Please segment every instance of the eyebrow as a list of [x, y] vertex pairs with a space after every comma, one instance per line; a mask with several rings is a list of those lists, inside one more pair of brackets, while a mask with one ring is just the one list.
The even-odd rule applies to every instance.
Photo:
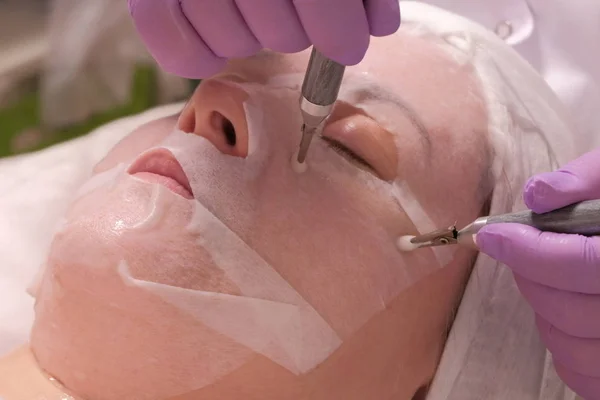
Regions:
[[401, 111], [403, 115], [407, 117], [411, 123], [416, 129], [425, 143], [428, 149], [431, 147], [430, 135], [424, 122], [417, 113], [401, 96], [376, 82], [370, 81], [363, 86], [350, 92], [358, 99], [358, 104], [374, 101], [383, 101], [396, 107]]

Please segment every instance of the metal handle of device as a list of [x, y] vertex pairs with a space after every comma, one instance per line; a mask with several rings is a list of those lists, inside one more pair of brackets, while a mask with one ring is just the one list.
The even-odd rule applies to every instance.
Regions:
[[507, 214], [486, 217], [486, 224], [499, 223], [518, 223], [528, 225], [536, 228], [542, 231], [549, 232], [572, 234], [578, 234], [588, 236], [600, 235], [600, 200], [591, 200], [578, 203], [549, 212], [541, 214], [534, 213], [530, 210]]
[[344, 74], [345, 66], [331, 60], [320, 53], [313, 47], [310, 58], [306, 75], [302, 87], [302, 96], [311, 103], [320, 106], [330, 106], [337, 100], [339, 91]]

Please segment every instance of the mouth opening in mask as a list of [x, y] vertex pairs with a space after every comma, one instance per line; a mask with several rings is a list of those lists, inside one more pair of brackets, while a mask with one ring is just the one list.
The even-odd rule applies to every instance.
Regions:
[[165, 187], [171, 191], [187, 199], [193, 199], [193, 194], [189, 180], [180, 164], [169, 150], [162, 148], [158, 148], [145, 153], [134, 162], [128, 171], [129, 174], [141, 180], [151, 183], [156, 183]]

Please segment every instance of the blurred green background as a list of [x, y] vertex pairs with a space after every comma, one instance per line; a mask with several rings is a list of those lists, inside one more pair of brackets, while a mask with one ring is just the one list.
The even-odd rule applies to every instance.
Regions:
[[[139, 66], [136, 70], [131, 87], [131, 97], [128, 103], [105, 112], [90, 116], [86, 121], [65, 128], [52, 130], [44, 127], [41, 121], [39, 86], [37, 78], [22, 84], [22, 92], [17, 98], [0, 108], [0, 157], [38, 150], [88, 133], [94, 129], [113, 120], [138, 113], [159, 105], [156, 69], [152, 66]], [[190, 95], [200, 81], [189, 80]]]
[[[199, 82], [175, 77], [160, 71], [137, 35], [124, 0], [0, 0], [0, 157], [35, 151], [88, 133], [98, 127], [116, 119], [139, 113], [159, 105], [184, 100], [193, 92]], [[56, 101], [47, 93], [59, 93], [56, 103], [42, 103]], [[53, 88], [42, 96], [42, 87]], [[49, 115], [61, 117], [54, 121], [47, 120]]]

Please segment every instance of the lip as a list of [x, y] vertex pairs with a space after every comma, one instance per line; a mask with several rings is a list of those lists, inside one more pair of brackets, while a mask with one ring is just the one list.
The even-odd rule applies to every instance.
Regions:
[[160, 148], [145, 153], [138, 158], [132, 165], [127, 172], [131, 175], [150, 183], [157, 183], [165, 187], [175, 193], [187, 199], [192, 199], [193, 197], [191, 186], [188, 179], [181, 166], [170, 151], [164, 148]]

